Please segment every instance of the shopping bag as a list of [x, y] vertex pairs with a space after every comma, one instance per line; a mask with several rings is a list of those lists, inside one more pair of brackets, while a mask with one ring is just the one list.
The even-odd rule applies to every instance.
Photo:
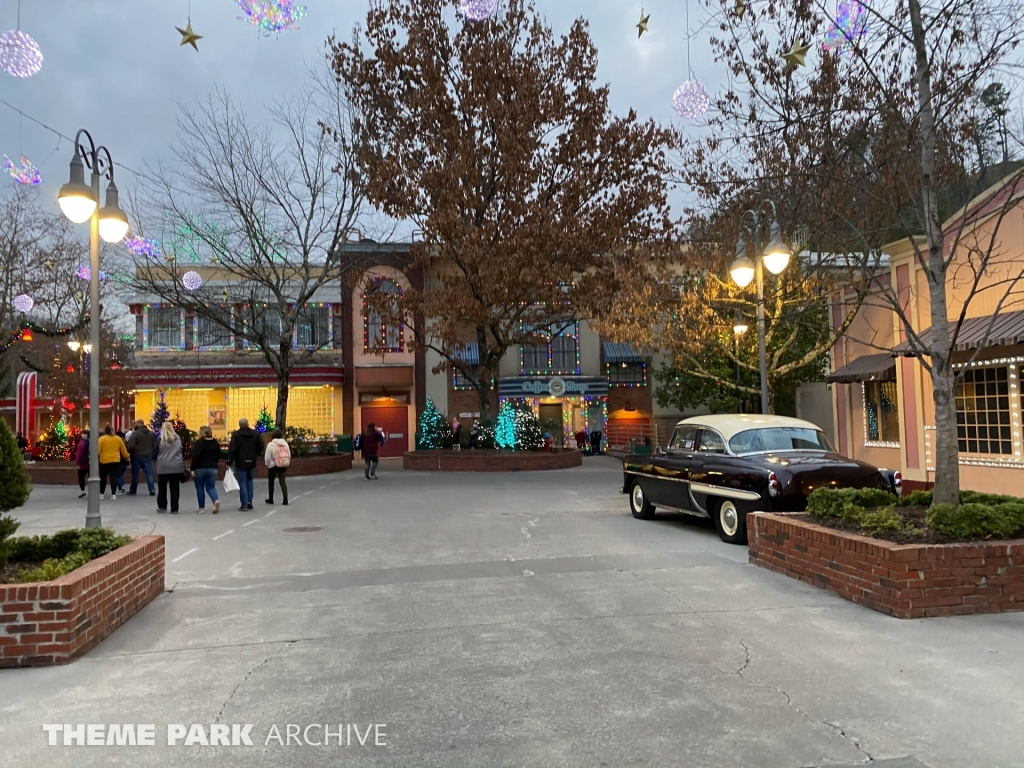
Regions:
[[238, 491], [239, 489], [239, 485], [232, 469], [228, 468], [226, 471], [223, 482], [223, 488], [225, 492]]

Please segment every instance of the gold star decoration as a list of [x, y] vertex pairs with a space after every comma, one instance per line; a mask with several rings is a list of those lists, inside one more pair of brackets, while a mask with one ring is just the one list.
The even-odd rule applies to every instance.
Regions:
[[222, 292], [223, 299], [226, 304], [230, 296], [227, 290], [227, 289], [224, 289]]
[[644, 33], [649, 30], [649, 24], [650, 14], [644, 15], [642, 10], [640, 22], [636, 25], [638, 29], [638, 39], [641, 38]]
[[745, 15], [746, 7], [744, 0], [736, 0], [736, 4], [734, 10], [736, 17], [741, 21]]
[[808, 43], [801, 44], [795, 40], [790, 51], [782, 55], [782, 57], [790, 67], [797, 68], [804, 65], [806, 56], [812, 45]]
[[190, 45], [198, 52], [198, 48], [195, 43], [203, 37], [195, 34], [192, 28], [190, 18], [185, 28], [174, 28], [182, 35], [181, 46]]

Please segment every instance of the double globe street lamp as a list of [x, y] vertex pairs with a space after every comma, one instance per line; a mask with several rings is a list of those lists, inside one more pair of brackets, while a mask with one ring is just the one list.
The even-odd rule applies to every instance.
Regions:
[[[780, 275], [788, 266], [792, 256], [791, 248], [783, 242], [775, 204], [769, 200], [758, 208], [745, 211], [741, 218], [741, 230], [744, 225], [744, 219], [749, 215], [753, 220], [753, 227], [747, 226], [747, 230], [753, 237], [755, 261], [747, 257], [747, 244], [741, 231], [737, 244], [735, 260], [730, 268], [731, 279], [741, 290], [756, 280], [757, 302], [757, 321], [760, 373], [761, 409], [763, 414], [769, 414], [765, 316], [764, 303], [764, 268], [774, 275]], [[770, 205], [772, 214], [768, 245], [762, 249], [761, 238], [762, 210], [766, 205]], [[738, 320], [734, 328], [738, 336], [747, 329]]]
[[[90, 388], [89, 396], [91, 445], [86, 528], [101, 526], [98, 440], [99, 436], [99, 374], [101, 354], [100, 345], [100, 238], [109, 243], [119, 243], [129, 231], [128, 216], [119, 208], [118, 192], [114, 182], [114, 167], [109, 151], [101, 146], [97, 148], [90, 134], [81, 129], [75, 137], [75, 153], [70, 164], [70, 181], [61, 188], [57, 200], [64, 215], [75, 224], [90, 222], [90, 343], [82, 346], [89, 356]], [[101, 176], [108, 180], [105, 206], [99, 207]], [[84, 171], [87, 166], [91, 171], [91, 184], [85, 184]]]

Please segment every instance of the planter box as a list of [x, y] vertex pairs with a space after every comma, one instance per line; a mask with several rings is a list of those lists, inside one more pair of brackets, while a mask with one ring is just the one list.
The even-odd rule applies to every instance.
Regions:
[[[297, 477], [335, 473], [351, 469], [353, 456], [344, 454], [320, 456], [293, 457], [288, 472], [288, 477]], [[26, 465], [33, 485], [55, 485], [78, 486], [77, 469], [74, 464], [63, 462], [39, 462]], [[257, 477], [266, 477], [267, 469], [260, 460], [257, 465]], [[226, 466], [222, 461], [219, 467], [219, 478], [223, 478]], [[130, 483], [131, 471], [129, 467], [125, 472], [126, 484]], [[141, 484], [145, 486], [144, 479]]]
[[582, 452], [574, 449], [565, 449], [549, 452], [509, 452], [493, 450], [466, 450], [456, 451], [444, 449], [407, 452], [403, 457], [403, 466], [404, 470], [421, 471], [467, 472], [510, 472], [555, 470], [582, 466]]
[[749, 562], [798, 579], [885, 614], [904, 619], [982, 613], [997, 613], [1024, 610], [1024, 540], [937, 545], [903, 545], [837, 530], [795, 519], [788, 514], [760, 513], [747, 515]]
[[28, 584], [0, 585], [0, 668], [65, 664], [88, 651], [164, 591], [165, 567], [164, 536], [144, 536], [53, 581]]

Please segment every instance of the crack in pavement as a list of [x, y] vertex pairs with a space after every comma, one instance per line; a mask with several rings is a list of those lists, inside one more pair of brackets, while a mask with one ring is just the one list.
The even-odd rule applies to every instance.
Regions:
[[648, 586], [652, 586], [672, 598], [681, 605], [686, 608], [703, 623], [707, 623], [703, 613], [687, 603], [674, 593], [653, 581], [649, 582], [642, 579], [639, 575], [632, 571], [624, 571], [635, 578], [640, 583]]
[[295, 643], [295, 641], [285, 641], [276, 653], [271, 654], [260, 663], [250, 669], [234, 688], [225, 701], [213, 722], [219, 723], [224, 713], [224, 711], [242, 685], [257, 671], [263, 668], [274, 658], [281, 655], [289, 647]]

